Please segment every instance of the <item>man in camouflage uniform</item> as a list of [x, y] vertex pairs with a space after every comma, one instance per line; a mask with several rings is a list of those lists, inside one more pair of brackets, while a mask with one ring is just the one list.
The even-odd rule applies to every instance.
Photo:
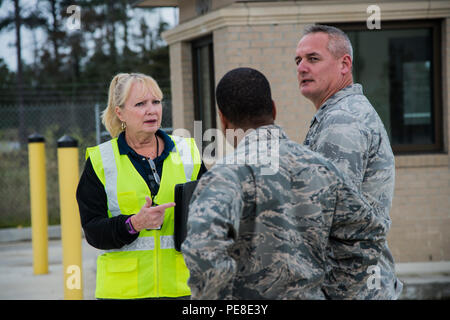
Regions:
[[[363, 94], [361, 84], [353, 84], [352, 71], [353, 50], [348, 37], [340, 30], [333, 27], [318, 25], [307, 26], [296, 50], [297, 74], [301, 93], [313, 102], [318, 111], [312, 120], [304, 145], [326, 157], [341, 171], [349, 183], [353, 183], [371, 205], [381, 214], [383, 219], [390, 220], [389, 212], [391, 207], [394, 189], [395, 171], [394, 157], [385, 128], [377, 113]], [[357, 299], [397, 299], [404, 285], [396, 278], [394, 261], [386, 241], [383, 245], [383, 252], [376, 270], [380, 276], [378, 288], [362, 287]]]
[[236, 149], [219, 161], [201, 178], [192, 198], [189, 210], [188, 235], [182, 246], [182, 252], [190, 272], [189, 284], [193, 299], [351, 299], [368, 283], [369, 277], [368, 269], [377, 263], [389, 224], [364, 201], [355, 190], [345, 184], [337, 169], [325, 158], [303, 146], [288, 139], [282, 128], [274, 124], [276, 112], [267, 79], [258, 71], [248, 68], [238, 68], [227, 73], [218, 84], [216, 94], [223, 131], [227, 133], [241, 131], [246, 135], [226, 136]]

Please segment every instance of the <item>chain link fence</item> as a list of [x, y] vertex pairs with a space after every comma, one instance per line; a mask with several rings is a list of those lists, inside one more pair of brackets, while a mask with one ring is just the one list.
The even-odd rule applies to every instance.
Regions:
[[[94, 146], [111, 138], [101, 123], [101, 113], [106, 106], [106, 102], [93, 102], [91, 103], [62, 103], [25, 105], [20, 108], [16, 105], [0, 105], [0, 228], [27, 226], [31, 226], [28, 150], [27, 137], [34, 133], [38, 133], [45, 137], [48, 216], [50, 225], [59, 224], [60, 220], [57, 157], [57, 140], [64, 135], [68, 135], [78, 140], [79, 150], [79, 165], [80, 175], [84, 167], [86, 147]], [[164, 98], [163, 103], [163, 117], [161, 126], [170, 133], [172, 124], [171, 113], [171, 100]]]

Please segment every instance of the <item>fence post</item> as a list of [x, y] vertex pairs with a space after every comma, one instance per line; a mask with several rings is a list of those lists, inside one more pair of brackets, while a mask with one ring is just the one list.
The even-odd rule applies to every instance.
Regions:
[[48, 219], [46, 173], [45, 140], [43, 136], [36, 133], [28, 137], [29, 172], [30, 186], [31, 214], [32, 236], [33, 262], [33, 270], [35, 275], [48, 273]]
[[69, 300], [83, 300], [82, 262], [81, 241], [81, 226], [76, 197], [76, 190], [78, 183], [79, 176], [78, 157], [78, 141], [65, 135], [57, 141], [58, 149], [58, 164], [59, 186], [60, 199], [61, 221], [61, 235], [63, 251], [64, 292], [64, 299]]
[[98, 146], [101, 142], [101, 133], [100, 122], [101, 122], [100, 115], [100, 108], [98, 103], [96, 103], [95, 106], [95, 118], [96, 136], [96, 143]]

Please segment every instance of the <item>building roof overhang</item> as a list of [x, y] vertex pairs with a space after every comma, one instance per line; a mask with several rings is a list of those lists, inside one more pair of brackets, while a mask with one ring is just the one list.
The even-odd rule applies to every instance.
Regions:
[[145, 8], [146, 7], [178, 7], [178, 0], [141, 0], [137, 1], [134, 1], [132, 4], [133, 7]]

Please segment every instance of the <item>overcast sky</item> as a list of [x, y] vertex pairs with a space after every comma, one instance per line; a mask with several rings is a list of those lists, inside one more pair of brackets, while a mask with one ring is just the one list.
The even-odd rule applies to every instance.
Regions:
[[[168, 22], [171, 27], [175, 26], [178, 15], [178, 8], [160, 8], [155, 11], [150, 12], [142, 9], [137, 9], [132, 11], [133, 17], [130, 28], [132, 33], [134, 29], [137, 34], [138, 22], [143, 15], [150, 27], [156, 27], [161, 16], [164, 21]], [[16, 41], [14, 28], [10, 31], [4, 31], [0, 33], [0, 56], [7, 64], [10, 70], [16, 70], [17, 67], [15, 41]], [[22, 59], [27, 63], [31, 63], [33, 59], [34, 40], [41, 44], [45, 41], [45, 35], [41, 30], [34, 31], [34, 33], [23, 27], [21, 28], [22, 44]], [[9, 12], [13, 12], [14, 8], [12, 1], [4, 1], [1, 7], [0, 5], [0, 18], [5, 17]], [[37, 0], [22, 0], [21, 5], [27, 8], [30, 8], [36, 5]], [[81, 26], [83, 23], [83, 11], [81, 7]]]

